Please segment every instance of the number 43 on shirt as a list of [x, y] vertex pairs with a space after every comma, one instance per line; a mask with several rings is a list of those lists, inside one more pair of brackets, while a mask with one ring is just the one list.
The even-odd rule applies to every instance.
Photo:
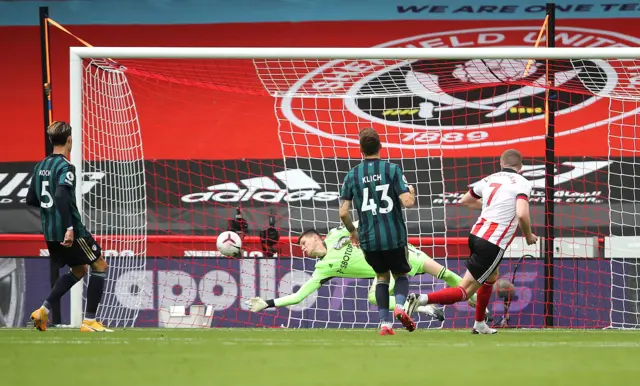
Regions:
[[371, 211], [373, 215], [377, 215], [379, 210], [379, 213], [384, 214], [389, 213], [393, 208], [393, 200], [388, 196], [389, 188], [389, 184], [382, 185], [376, 185], [374, 194], [381, 192], [381, 196], [380, 197], [382, 201], [382, 205], [378, 207], [375, 199], [370, 197], [370, 190], [367, 186], [363, 190], [363, 200], [361, 208], [361, 212]]

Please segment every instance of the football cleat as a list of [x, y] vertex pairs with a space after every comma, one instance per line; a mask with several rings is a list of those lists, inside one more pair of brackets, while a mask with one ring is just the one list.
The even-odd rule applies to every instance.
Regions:
[[487, 322], [475, 322], [474, 326], [472, 330], [472, 334], [496, 334], [498, 330], [489, 327], [486, 323]]
[[397, 306], [394, 310], [394, 318], [401, 322], [404, 327], [410, 332], [414, 331], [416, 329], [417, 325], [407, 313], [405, 310]]
[[45, 310], [44, 307], [40, 307], [40, 308], [31, 313], [31, 319], [33, 323], [34, 328], [35, 328], [40, 331], [46, 331], [47, 327], [48, 317], [48, 315]]
[[101, 323], [95, 320], [88, 320], [84, 319], [80, 331], [83, 332], [113, 332], [113, 330], [108, 329], [104, 327]]
[[417, 309], [420, 305], [418, 301], [419, 299], [419, 295], [414, 293], [410, 293], [412, 294], [409, 294], [406, 300], [404, 307], [408, 315], [413, 315], [417, 310]]
[[392, 328], [391, 325], [382, 325], [381, 329], [379, 334], [382, 336], [389, 335], [395, 335], [395, 333]]
[[436, 308], [432, 305], [429, 305], [425, 306], [420, 306], [416, 308], [416, 312], [423, 313], [432, 317], [436, 319], [442, 323], [445, 319], [445, 315], [443, 310], [441, 309]]

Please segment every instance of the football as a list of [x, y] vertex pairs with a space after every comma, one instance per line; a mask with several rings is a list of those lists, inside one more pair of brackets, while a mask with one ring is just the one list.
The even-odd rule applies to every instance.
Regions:
[[232, 231], [225, 231], [220, 234], [217, 239], [217, 248], [219, 252], [226, 256], [233, 256], [240, 252], [242, 246], [242, 242], [240, 236], [236, 233]]

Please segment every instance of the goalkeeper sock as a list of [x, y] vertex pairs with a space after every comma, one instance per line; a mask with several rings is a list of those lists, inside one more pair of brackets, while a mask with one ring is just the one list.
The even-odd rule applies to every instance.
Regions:
[[475, 318], [476, 322], [484, 322], [486, 315], [486, 309], [488, 305], [490, 299], [493, 286], [494, 282], [485, 281], [485, 283], [478, 289], [477, 293], [476, 312], [476, 316]]
[[379, 315], [380, 323], [391, 323], [389, 308], [389, 282], [385, 282], [379, 281], [376, 286], [376, 301], [378, 305], [379, 311]]
[[409, 291], [409, 284], [407, 276], [403, 275], [396, 278], [395, 281], [395, 286], [394, 290], [396, 307], [404, 308], [404, 304]]
[[47, 309], [47, 313], [52, 308], [52, 304], [58, 303], [63, 295], [67, 293], [79, 280], [78, 278], [74, 276], [72, 272], [69, 272], [59, 277], [50, 292], [46, 300], [44, 301], [43, 306]]
[[106, 277], [106, 272], [92, 272], [90, 276], [89, 282], [87, 290], [87, 301], [86, 306], [85, 319], [95, 319], [98, 306], [101, 300], [102, 294], [103, 294], [104, 284]]
[[446, 282], [449, 287], [457, 287], [461, 281], [462, 279], [460, 276], [444, 267], [443, 267], [439, 273], [438, 272], [437, 278], [442, 280]]

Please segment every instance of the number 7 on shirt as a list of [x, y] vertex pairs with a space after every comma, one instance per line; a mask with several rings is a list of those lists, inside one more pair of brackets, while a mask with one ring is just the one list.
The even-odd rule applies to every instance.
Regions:
[[493, 188], [488, 198], [487, 202], [487, 206], [489, 206], [494, 196], [498, 190], [503, 185], [499, 183], [492, 183], [489, 185], [492, 189]]

